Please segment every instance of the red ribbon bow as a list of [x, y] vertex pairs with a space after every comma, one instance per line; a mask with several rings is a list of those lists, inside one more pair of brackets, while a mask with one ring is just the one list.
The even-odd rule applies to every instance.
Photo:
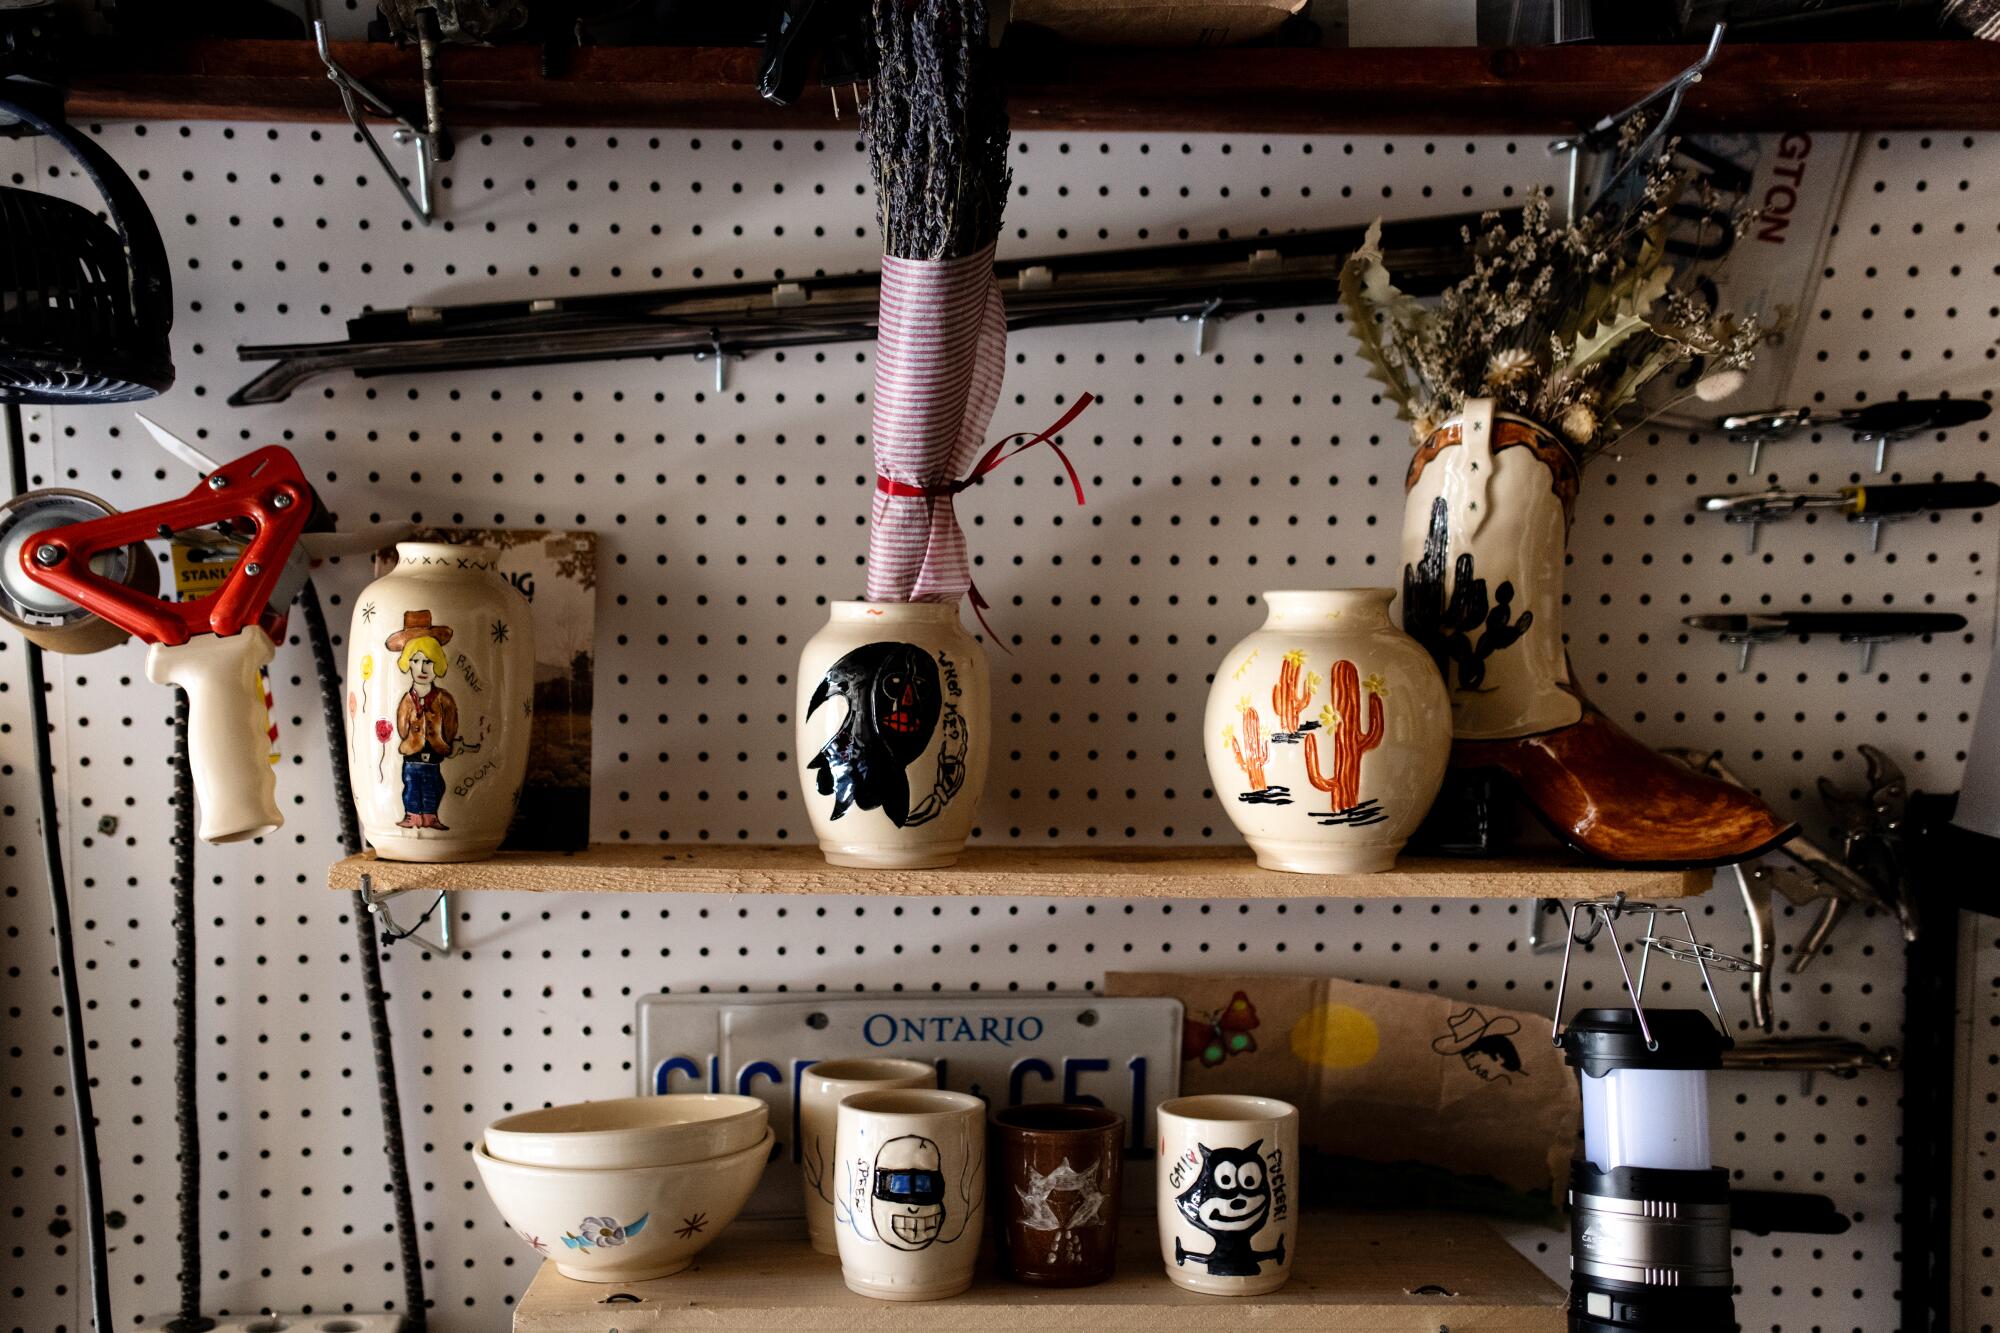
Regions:
[[[955, 497], [1016, 456], [1038, 445], [1047, 444], [1061, 462], [1071, 482], [1079, 507], [1087, 502], [1079, 474], [1055, 438], [1096, 400], [1093, 395], [1085, 391], [1063, 416], [1010, 451], [1008, 445], [1028, 434], [1024, 431], [1007, 435], [994, 443], [964, 478], [930, 485], [917, 485], [878, 474], [877, 489], [892, 496], [934, 499]], [[968, 582], [968, 596], [976, 616], [990, 640], [1008, 652], [982, 613], [991, 606], [979, 592], [975, 582]]]

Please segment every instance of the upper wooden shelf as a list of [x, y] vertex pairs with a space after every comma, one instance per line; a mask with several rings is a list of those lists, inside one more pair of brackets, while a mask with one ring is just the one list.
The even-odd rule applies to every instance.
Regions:
[[1117, 1272], [1105, 1284], [1073, 1289], [1035, 1288], [1004, 1282], [983, 1267], [971, 1290], [951, 1299], [918, 1303], [879, 1302], [848, 1291], [836, 1259], [810, 1251], [799, 1223], [737, 1221], [682, 1274], [640, 1283], [607, 1286], [566, 1279], [545, 1261], [515, 1309], [513, 1333], [601, 1333], [605, 1330], [795, 1330], [933, 1333], [1021, 1333], [1025, 1330], [1083, 1329], [1148, 1333], [1176, 1327], [1220, 1333], [1241, 1329], [1432, 1333], [1444, 1328], [1505, 1333], [1557, 1333], [1565, 1327], [1566, 1294], [1480, 1221], [1446, 1214], [1335, 1214], [1307, 1212], [1296, 1240], [1293, 1274], [1285, 1287], [1267, 1296], [1224, 1298], [1192, 1294], [1170, 1283], [1163, 1271], [1156, 1222], [1149, 1216], [1123, 1219]]
[[[1580, 128], [1636, 100], [1692, 62], [1696, 47], [1567, 46], [1517, 49], [1464, 48], [1107, 50], [1062, 48], [1009, 54], [1010, 106], [1018, 129], [1102, 131], [1552, 133]], [[752, 88], [758, 52], [751, 48], [585, 47], [545, 74], [537, 47], [448, 48], [442, 61], [446, 115], [455, 128], [502, 125], [776, 128], [805, 126], [851, 133], [853, 116], [836, 122], [830, 100], [814, 89], [783, 110], [762, 102]], [[1726, 45], [1685, 103], [1680, 127], [1691, 130], [1993, 129], [2000, 126], [2000, 43], [1967, 41]], [[70, 118], [338, 120], [339, 102], [309, 41], [217, 40], [172, 43], [92, 43], [69, 96]], [[421, 105], [416, 54], [384, 44], [338, 43], [334, 55], [352, 74], [405, 108]]]
[[365, 874], [373, 891], [450, 890], [848, 894], [918, 897], [990, 895], [1039, 897], [1209, 899], [1405, 898], [1514, 899], [1609, 897], [1620, 892], [1638, 901], [1696, 895], [1710, 887], [1711, 872], [1611, 869], [1552, 856], [1478, 860], [1406, 857], [1390, 872], [1372, 875], [1302, 875], [1261, 870], [1244, 848], [969, 849], [955, 867], [936, 870], [848, 869], [827, 865], [815, 846], [775, 846], [595, 844], [582, 853], [504, 853], [484, 862], [423, 864], [376, 859], [372, 853], [346, 858], [330, 867], [329, 886], [340, 891], [360, 889]]

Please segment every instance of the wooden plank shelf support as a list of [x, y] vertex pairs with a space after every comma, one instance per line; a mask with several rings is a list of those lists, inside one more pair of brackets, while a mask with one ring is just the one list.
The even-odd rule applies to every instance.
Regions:
[[1071, 1289], [1032, 1288], [1000, 1280], [984, 1267], [969, 1292], [948, 1300], [920, 1303], [881, 1302], [849, 1292], [842, 1281], [837, 1259], [810, 1251], [798, 1222], [738, 1221], [680, 1275], [617, 1287], [570, 1280], [545, 1261], [515, 1310], [513, 1333], [644, 1333], [817, 1330], [833, 1333], [1023, 1333], [1027, 1330], [1089, 1329], [1096, 1333], [1194, 1328], [1210, 1333], [1250, 1330], [1366, 1331], [1374, 1333], [1556, 1333], [1565, 1327], [1566, 1294], [1480, 1221], [1446, 1214], [1307, 1214], [1300, 1230], [1291, 1280], [1275, 1294], [1230, 1299], [1188, 1293], [1166, 1279], [1152, 1217], [1124, 1219], [1117, 1273], [1103, 1285]]
[[[1015, 129], [1080, 132], [1551, 134], [1576, 130], [1650, 92], [1690, 64], [1700, 47], [1567, 45], [1535, 48], [1202, 48], [1190, 50], [1008, 49], [1007, 79]], [[446, 104], [456, 129], [504, 125], [704, 127], [853, 134], [853, 121], [836, 122], [829, 99], [809, 94], [781, 109], [755, 95], [756, 48], [595, 46], [578, 49], [547, 71], [533, 43], [493, 47], [450, 47], [442, 62]], [[1684, 131], [1975, 129], [2000, 128], [2000, 43], [1938, 40], [1846, 43], [1725, 43], [1702, 81], [1689, 89], [1678, 127]], [[180, 42], [91, 41], [67, 95], [70, 119], [338, 121], [340, 104], [309, 41], [206, 39]], [[333, 52], [344, 68], [401, 107], [422, 105], [416, 54], [385, 43], [343, 42]]]
[[471, 890], [784, 894], [843, 894], [915, 897], [992, 896], [1177, 899], [1181, 900], [1357, 898], [1408, 899], [1579, 899], [1624, 894], [1637, 901], [1684, 898], [1709, 889], [1709, 871], [1637, 870], [1588, 865], [1558, 854], [1480, 860], [1406, 857], [1392, 871], [1371, 875], [1308, 875], [1263, 871], [1241, 847], [989, 849], [971, 848], [953, 868], [928, 870], [849, 869], [827, 865], [815, 846], [644, 845], [596, 844], [581, 853], [513, 852], [483, 862], [427, 864], [376, 859], [372, 853], [343, 859], [330, 867], [328, 887], [349, 892], [366, 886], [376, 893]]

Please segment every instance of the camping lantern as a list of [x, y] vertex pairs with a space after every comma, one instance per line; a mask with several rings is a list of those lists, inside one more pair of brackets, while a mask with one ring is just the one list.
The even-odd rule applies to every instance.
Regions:
[[[1654, 952], [1696, 964], [1714, 1007], [1709, 969], [1748, 970], [1752, 965], [1698, 943], [1684, 909], [1618, 902], [1579, 904], [1571, 910], [1569, 944], [1587, 941], [1605, 927], [1633, 1005], [1581, 1010], [1565, 1029], [1559, 1021], [1570, 961], [1566, 946], [1553, 1037], [1579, 1075], [1584, 1127], [1584, 1151], [1571, 1163], [1571, 1333], [1733, 1327], [1732, 1264], [1728, 1175], [1710, 1159], [1707, 1072], [1718, 1067], [1732, 1040], [1699, 1009], [1648, 1010], [1642, 1005], [1647, 963]], [[1649, 913], [1637, 984], [1629, 974], [1614, 922], [1623, 912]], [[1689, 934], [1684, 938], [1658, 936], [1654, 928], [1661, 914], [1679, 914]], [[1579, 911], [1594, 917], [1585, 935], [1576, 932]]]

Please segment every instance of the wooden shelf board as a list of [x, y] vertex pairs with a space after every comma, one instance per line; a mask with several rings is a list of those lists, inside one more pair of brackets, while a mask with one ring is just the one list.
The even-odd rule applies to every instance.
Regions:
[[[1007, 76], [1015, 128], [1085, 131], [1297, 133], [1553, 133], [1576, 129], [1641, 97], [1690, 63], [1697, 48], [1674, 46], [1565, 46], [1517, 49], [1457, 48], [1136, 50], [1009, 48]], [[799, 128], [851, 135], [854, 116], [835, 121], [829, 99], [814, 88], [786, 109], [765, 104], [753, 91], [755, 48], [585, 47], [545, 74], [533, 45], [446, 49], [442, 64], [446, 107], [455, 130], [497, 125]], [[1938, 41], [1724, 45], [1704, 80], [1689, 90], [1679, 127], [1686, 130], [2000, 128], [2000, 42]], [[95, 41], [86, 47], [67, 102], [71, 119], [340, 120], [339, 103], [309, 42], [210, 39], [176, 43]], [[421, 105], [416, 54], [383, 43], [335, 43], [335, 57], [354, 75], [405, 109]]]
[[[1366, 1330], [1370, 1333], [1555, 1333], [1565, 1327], [1565, 1293], [1478, 1220], [1443, 1214], [1311, 1214], [1304, 1218], [1288, 1285], [1265, 1297], [1224, 1298], [1188, 1293], [1166, 1279], [1152, 1217], [1125, 1218], [1118, 1271], [1109, 1282], [1080, 1289], [1033, 1289], [994, 1277], [986, 1263], [970, 1291], [948, 1300], [922, 1303], [880, 1302], [847, 1291], [836, 1259], [810, 1251], [798, 1223], [738, 1222], [725, 1231], [689, 1270], [672, 1277], [623, 1286], [576, 1282], [545, 1261], [515, 1310], [513, 1333], [634, 1333], [638, 1330], [909, 1330], [913, 1333], [997, 1333], [1086, 1328], [1102, 1333], [1182, 1327], [1217, 1333], [1238, 1329]], [[602, 1303], [619, 1292], [639, 1300]], [[1414, 1294], [1435, 1287], [1453, 1294]]]
[[920, 897], [990, 895], [1049, 897], [1212, 899], [1267, 898], [1409, 898], [1514, 899], [1607, 897], [1620, 892], [1635, 900], [1686, 897], [1706, 891], [1712, 879], [1708, 871], [1634, 870], [1593, 866], [1555, 856], [1478, 860], [1408, 857], [1383, 874], [1336, 876], [1292, 874], [1261, 870], [1241, 847], [1017, 850], [970, 848], [953, 868], [932, 870], [850, 869], [827, 865], [815, 846], [595, 844], [582, 853], [504, 853], [483, 862], [431, 864], [378, 860], [371, 852], [334, 863], [328, 875], [329, 888], [357, 890], [365, 874], [374, 891], [442, 890], [854, 894]]

